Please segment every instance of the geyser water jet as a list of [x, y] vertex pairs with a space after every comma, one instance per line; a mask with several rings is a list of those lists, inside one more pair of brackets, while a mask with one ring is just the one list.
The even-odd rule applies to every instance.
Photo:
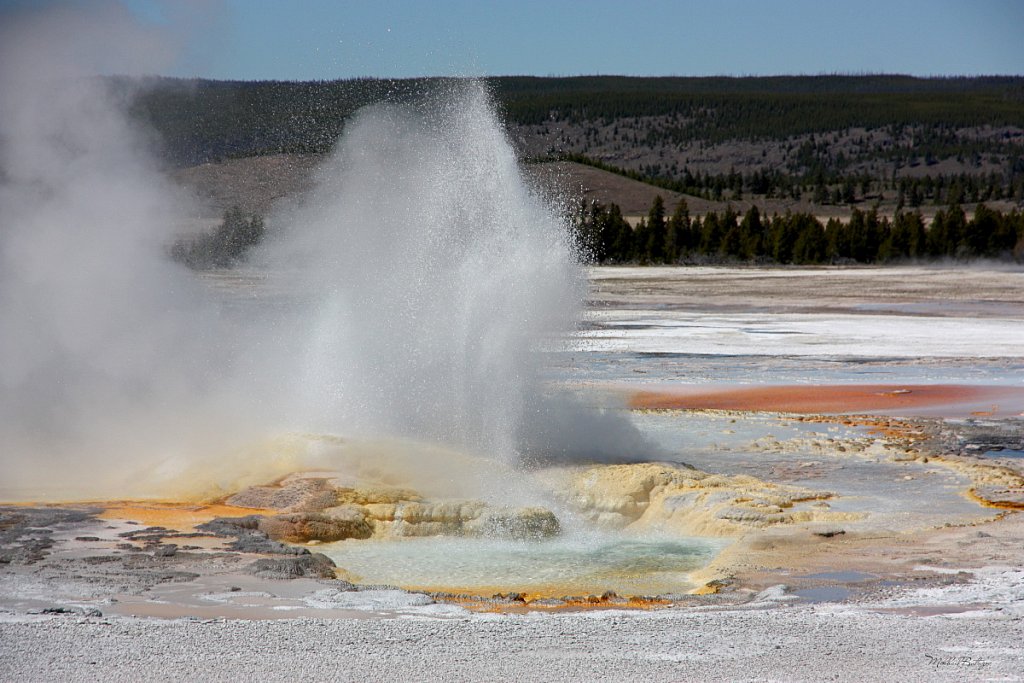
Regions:
[[261, 259], [271, 273], [289, 273], [296, 290], [318, 293], [299, 313], [299, 338], [307, 340], [300, 353], [305, 362], [293, 391], [297, 417], [314, 428], [349, 434], [393, 434], [442, 442], [508, 461], [516, 457], [518, 433], [541, 393], [537, 354], [540, 346], [553, 344], [573, 330], [586, 283], [564, 223], [524, 182], [513, 151], [499, 125], [485, 89], [477, 82], [456, 80], [414, 104], [373, 106], [362, 111], [349, 123], [336, 151], [320, 171], [318, 186], [304, 209], [289, 219], [278, 239], [268, 244]]
[[299, 346], [304, 365], [295, 371], [291, 403], [298, 424], [307, 429], [367, 436], [387, 434], [439, 442], [513, 465], [523, 460], [572, 457], [596, 460], [633, 459], [658, 453], [620, 412], [582, 403], [566, 392], [555, 394], [542, 384], [543, 353], [565, 344], [581, 313], [587, 282], [563, 207], [554, 207], [527, 184], [484, 86], [476, 80], [447, 80], [412, 103], [375, 105], [360, 111], [348, 125], [335, 151], [319, 172], [316, 187], [300, 211], [277, 221], [283, 227], [258, 258], [264, 269], [285, 279], [284, 289], [315, 294], [296, 310], [296, 321], [276, 327], [307, 341]]

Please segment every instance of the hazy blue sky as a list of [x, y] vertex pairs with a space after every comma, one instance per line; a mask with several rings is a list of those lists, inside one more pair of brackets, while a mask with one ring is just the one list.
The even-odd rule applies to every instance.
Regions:
[[1024, 0], [715, 0], [622, 0], [511, 0], [503, 2], [480, 0], [367, 0], [225, 0], [219, 3], [196, 2], [200, 14], [182, 12], [182, 0], [125, 0], [135, 13], [152, 22], [172, 24], [185, 39], [180, 61], [169, 70], [174, 75], [240, 79], [327, 79], [356, 76], [483, 75], [527, 74], [542, 75], [612, 74], [655, 75], [871, 73], [950, 74], [1024, 74]]

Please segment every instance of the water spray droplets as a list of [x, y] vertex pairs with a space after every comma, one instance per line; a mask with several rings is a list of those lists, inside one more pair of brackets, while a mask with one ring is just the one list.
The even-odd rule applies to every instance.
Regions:
[[323, 385], [312, 393], [338, 399], [316, 408], [333, 431], [398, 434], [456, 445], [509, 461], [516, 459], [516, 435], [532, 394], [539, 392], [535, 351], [538, 339], [555, 337], [571, 330], [581, 305], [582, 273], [575, 263], [564, 223], [527, 188], [482, 85], [457, 80], [411, 104], [377, 106], [361, 112], [348, 127], [310, 205], [289, 224], [288, 236], [267, 253], [271, 261], [299, 263], [309, 291], [337, 291], [344, 304], [314, 302], [309, 351], [334, 364], [310, 363], [300, 386]]

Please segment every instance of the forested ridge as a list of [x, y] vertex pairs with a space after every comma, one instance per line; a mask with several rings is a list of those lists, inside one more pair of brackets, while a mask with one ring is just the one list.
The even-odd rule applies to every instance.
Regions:
[[[522, 157], [534, 161], [573, 159], [657, 185], [714, 200], [737, 199], [745, 193], [836, 204], [899, 191], [907, 206], [1024, 198], [1024, 77], [924, 78], [897, 76], [826, 76], [647, 78], [605, 76], [554, 78], [510, 76], [484, 79]], [[224, 159], [283, 153], [324, 153], [331, 149], [352, 113], [373, 102], [417, 100], [455, 83], [454, 79], [359, 79], [300, 82], [269, 81], [253, 82], [151, 78], [143, 81], [114, 78], [114, 86], [135, 92], [133, 113], [161, 139], [165, 158], [180, 167]]]
[[[500, 77], [485, 79], [506, 119], [514, 125], [542, 124], [550, 121], [597, 122], [643, 117], [671, 117], [673, 122], [651, 130], [650, 135], [674, 140], [781, 139], [800, 134], [857, 128], [922, 126], [941, 138], [943, 132], [965, 126], [1024, 126], [1024, 77], [922, 78], [903, 76], [835, 76], [722, 78], [642, 78], [599, 76], [562, 78]], [[430, 91], [446, 79], [358, 79], [299, 82], [271, 81], [225, 81], [148, 78], [135, 105], [135, 113], [162, 134], [171, 157], [183, 163], [197, 163], [227, 156], [243, 156], [292, 151], [323, 152], [331, 146], [352, 112], [371, 102], [409, 99]], [[119, 85], [135, 87], [128, 79], [114, 79]]]
[[1024, 78], [1012, 77], [922, 79], [902, 76], [811, 76], [807, 77], [677, 78], [580, 77], [576, 78], [492, 78], [492, 87], [511, 120], [521, 124], [541, 123], [552, 118], [589, 121], [634, 117], [674, 116], [687, 121], [670, 131], [680, 139], [784, 138], [796, 134], [859, 127], [904, 126], [921, 124], [948, 127], [983, 125], [1020, 125], [1024, 111]]

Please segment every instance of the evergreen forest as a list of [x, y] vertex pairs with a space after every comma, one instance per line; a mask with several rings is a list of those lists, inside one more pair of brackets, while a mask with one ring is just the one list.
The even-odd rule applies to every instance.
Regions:
[[874, 210], [853, 209], [849, 222], [831, 218], [824, 224], [811, 213], [793, 212], [765, 217], [755, 205], [741, 215], [728, 207], [724, 212], [710, 212], [701, 217], [691, 216], [685, 198], [676, 205], [670, 215], [661, 197], [656, 197], [648, 213], [636, 226], [630, 225], [614, 202], [607, 207], [595, 202], [582, 205], [575, 224], [578, 237], [591, 263], [618, 264], [736, 263], [814, 265], [872, 264], [947, 259], [957, 260], [992, 259], [1024, 261], [1024, 212], [1015, 210], [1006, 215], [980, 204], [969, 220], [960, 204], [938, 211], [927, 230], [920, 212], [900, 211], [891, 220]]

